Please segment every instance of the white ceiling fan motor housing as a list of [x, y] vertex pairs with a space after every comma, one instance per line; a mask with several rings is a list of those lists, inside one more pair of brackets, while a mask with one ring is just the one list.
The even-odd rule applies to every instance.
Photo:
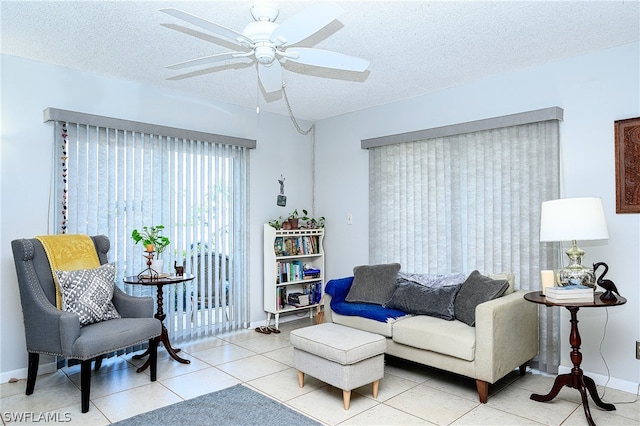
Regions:
[[257, 61], [263, 64], [271, 64], [275, 58], [275, 48], [274, 43], [270, 41], [271, 34], [279, 26], [273, 22], [263, 21], [257, 21], [248, 24], [241, 34], [250, 39], [255, 43], [251, 46], [254, 50]]

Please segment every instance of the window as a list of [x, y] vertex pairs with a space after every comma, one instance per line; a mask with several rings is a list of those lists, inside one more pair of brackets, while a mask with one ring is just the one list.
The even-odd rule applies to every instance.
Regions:
[[165, 225], [164, 234], [172, 242], [162, 256], [165, 264], [163, 272], [172, 272], [175, 264], [196, 275], [196, 280], [187, 283], [164, 286], [164, 306], [167, 317], [165, 321], [172, 341], [185, 340], [195, 336], [209, 335], [246, 326], [248, 322], [247, 227], [248, 149], [255, 147], [255, 141], [113, 119], [52, 109], [47, 109], [44, 116], [55, 122], [55, 135], [60, 161], [56, 161], [56, 190], [55, 220], [58, 233], [106, 234], [111, 242], [110, 261], [117, 263], [118, 275], [116, 284], [130, 294], [156, 296], [156, 287], [123, 284], [122, 277], [137, 274], [147, 267], [142, 245], [135, 246], [131, 236], [132, 231], [146, 226]]
[[[559, 197], [559, 148], [558, 123], [562, 110], [550, 107], [541, 115], [539, 111], [421, 132], [363, 141], [363, 147], [369, 148], [370, 190], [370, 263], [400, 262], [404, 271], [422, 273], [470, 272], [476, 269], [484, 273], [513, 272], [516, 276], [516, 286], [522, 289], [539, 290], [540, 269], [551, 269], [558, 252], [557, 247], [539, 242], [540, 207], [543, 201]], [[541, 338], [539, 362], [543, 369], [556, 370], [559, 362], [557, 320], [552, 313], [541, 312]]]

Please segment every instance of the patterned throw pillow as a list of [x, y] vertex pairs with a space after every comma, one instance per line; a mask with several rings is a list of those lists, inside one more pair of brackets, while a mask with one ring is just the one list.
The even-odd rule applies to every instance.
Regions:
[[62, 309], [80, 315], [80, 325], [82, 326], [106, 320], [121, 318], [112, 302], [115, 282], [116, 265], [110, 262], [95, 269], [85, 269], [70, 271], [56, 271], [62, 294]]

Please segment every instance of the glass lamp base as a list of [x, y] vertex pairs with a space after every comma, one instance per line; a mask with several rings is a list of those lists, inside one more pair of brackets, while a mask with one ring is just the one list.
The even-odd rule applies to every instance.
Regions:
[[576, 240], [572, 240], [572, 247], [565, 252], [569, 258], [569, 263], [566, 267], [559, 270], [556, 276], [556, 281], [558, 286], [581, 285], [593, 288], [595, 291], [596, 285], [596, 281], [593, 269], [588, 268], [582, 265], [582, 257], [584, 256], [585, 252], [577, 246]]
[[558, 271], [556, 277], [557, 286], [582, 285], [596, 289], [596, 282], [593, 270], [588, 268], [563, 268]]

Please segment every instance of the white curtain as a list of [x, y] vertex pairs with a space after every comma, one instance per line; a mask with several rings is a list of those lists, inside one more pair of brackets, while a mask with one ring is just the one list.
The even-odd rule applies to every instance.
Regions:
[[[405, 272], [427, 273], [470, 272], [476, 269], [485, 274], [511, 270], [516, 276], [516, 288], [539, 290], [540, 270], [551, 269], [557, 256], [557, 246], [539, 243], [540, 206], [543, 201], [559, 197], [559, 155], [558, 120], [498, 128], [424, 140], [381, 146], [369, 149], [370, 167], [370, 263], [399, 262]], [[559, 363], [557, 313], [541, 308], [541, 341], [538, 368], [553, 371]]]
[[156, 287], [123, 284], [123, 277], [136, 275], [147, 267], [142, 245], [135, 245], [131, 237], [132, 230], [146, 226], [165, 225], [163, 235], [169, 237], [171, 243], [163, 254], [165, 273], [172, 273], [175, 265], [184, 265], [185, 271], [195, 274], [195, 281], [163, 286], [164, 311], [167, 315], [165, 322], [172, 341], [177, 342], [199, 336], [210, 335], [247, 326], [249, 318], [247, 288], [247, 227], [248, 149], [241, 146], [99, 126], [55, 121], [55, 137], [60, 159], [57, 163], [55, 219], [59, 233], [105, 234], [111, 241], [109, 261], [117, 263], [116, 284], [130, 294], [156, 297]]

